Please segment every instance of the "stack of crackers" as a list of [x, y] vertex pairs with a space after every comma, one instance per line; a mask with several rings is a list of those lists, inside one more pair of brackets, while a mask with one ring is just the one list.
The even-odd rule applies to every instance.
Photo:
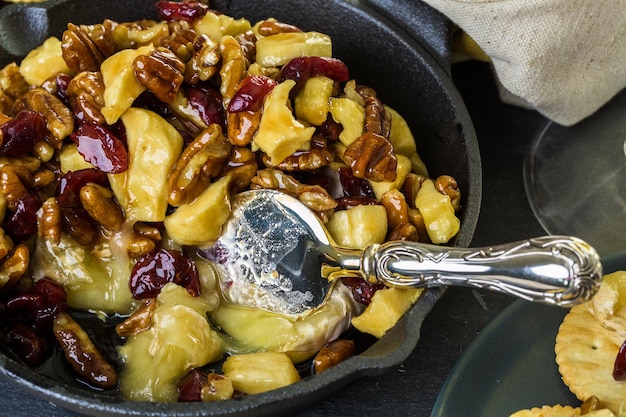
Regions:
[[626, 380], [616, 380], [613, 376], [614, 365], [620, 348], [626, 340], [626, 271], [619, 271], [605, 276], [600, 289], [592, 300], [572, 308], [565, 317], [558, 331], [555, 346], [556, 359], [563, 381], [575, 396], [584, 403], [579, 407], [557, 405], [518, 411], [509, 417], [572, 417], [576, 416], [603, 417], [626, 417]]

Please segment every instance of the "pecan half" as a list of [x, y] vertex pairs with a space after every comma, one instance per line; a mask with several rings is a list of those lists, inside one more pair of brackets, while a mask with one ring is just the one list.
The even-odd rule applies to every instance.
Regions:
[[344, 154], [344, 158], [351, 167], [355, 177], [360, 178], [366, 178], [375, 181], [394, 181], [396, 177], [397, 157], [396, 157], [391, 144], [385, 137], [374, 133], [365, 133], [358, 139], [349, 145]]
[[231, 143], [238, 146], [246, 146], [251, 142], [258, 129], [262, 116], [262, 109], [255, 111], [251, 111], [249, 110], [237, 112], [227, 112], [227, 120], [228, 124], [227, 131], [228, 138]]
[[149, 253], [156, 249], [156, 245], [155, 241], [147, 237], [141, 236], [136, 234], [132, 237], [126, 241], [126, 252], [130, 258], [136, 259]]
[[270, 18], [265, 20], [264, 20], [257, 25], [257, 31], [260, 35], [265, 37], [281, 33], [302, 32], [302, 30], [295, 26], [285, 23], [279, 21], [274, 18]]
[[16, 246], [12, 253], [4, 261], [0, 267], [0, 292], [5, 293], [16, 285], [24, 275], [27, 272], [30, 260], [30, 252], [27, 246], [21, 243], [20, 245]]
[[401, 224], [409, 222], [408, 206], [404, 196], [398, 189], [393, 189], [384, 193], [381, 197], [381, 204], [385, 207], [389, 226], [392, 229]]
[[388, 139], [391, 127], [391, 115], [387, 114], [383, 104], [377, 97], [375, 89], [365, 86], [357, 86], [356, 89], [357, 93], [362, 97], [364, 101], [365, 113], [364, 132], [368, 132], [375, 133]]
[[41, 160], [35, 157], [26, 155], [15, 157], [0, 157], [0, 168], [1, 168], [7, 165], [20, 166], [26, 169], [30, 174], [34, 174], [41, 166]]
[[15, 210], [18, 200], [25, 198], [28, 193], [28, 190], [24, 183], [24, 181], [28, 182], [32, 177], [29, 171], [24, 166], [8, 164], [1, 167], [0, 170], [0, 188], [6, 200], [8, 209]]
[[180, 59], [184, 62], [186, 62], [190, 60], [194, 53], [194, 44], [197, 36], [196, 32], [190, 29], [184, 29], [180, 28], [180, 29], [172, 31], [169, 37], [163, 38], [159, 41], [158, 46], [166, 48], [173, 52]]
[[60, 240], [62, 229], [61, 207], [55, 197], [51, 197], [43, 202], [41, 210], [38, 213], [38, 234], [41, 238], [52, 241], [53, 243], [58, 244]]
[[409, 241], [413, 241], [418, 242], [420, 236], [416, 227], [412, 223], [405, 222], [396, 225], [390, 232], [387, 237], [387, 240], [391, 241], [394, 240]]
[[74, 117], [73, 112], [69, 109], [58, 98], [42, 88], [34, 88], [16, 100], [14, 107], [14, 113], [24, 110], [29, 110], [40, 114], [45, 118], [48, 130], [53, 136], [49, 138], [51, 143], [55, 148], [60, 149], [64, 139], [72, 133], [74, 126]]
[[156, 298], [147, 298], [142, 300], [140, 306], [126, 319], [115, 327], [116, 333], [121, 337], [127, 337], [136, 335], [144, 330], [148, 329], [151, 323], [152, 315], [156, 307]]
[[29, 86], [19, 71], [19, 67], [14, 61], [0, 70], [0, 113], [10, 114], [13, 106], [15, 99], [28, 91]]
[[105, 87], [101, 72], [84, 71], [76, 75], [70, 82], [68, 86], [67, 92], [69, 100], [77, 114], [84, 120], [90, 122], [101, 125], [105, 123], [105, 119], [100, 110], [104, 107], [104, 93]]
[[104, 389], [113, 388], [117, 383], [118, 378], [116, 370], [96, 347], [87, 334], [75, 320], [66, 313], [60, 313], [55, 318], [53, 322], [53, 332], [56, 339], [59, 343], [64, 353], [65, 357], [76, 373], [92, 386], [98, 387]]
[[161, 241], [162, 239], [161, 231], [156, 227], [146, 223], [142, 222], [136, 222], [133, 226], [133, 230], [137, 236], [141, 236], [142, 237], [147, 238], [155, 242]]
[[419, 242], [427, 243], [431, 243], [428, 233], [423, 216], [419, 210], [415, 208], [412, 208], [408, 210], [410, 223], [415, 227], [418, 233], [419, 238]]
[[193, 140], [184, 150], [174, 167], [168, 178], [168, 201], [172, 206], [177, 206], [191, 202], [208, 186], [211, 180], [220, 174], [223, 164], [230, 155], [232, 146], [223, 134], [220, 126], [213, 123]]
[[415, 199], [419, 190], [419, 189], [426, 178], [424, 176], [413, 173], [409, 173], [405, 178], [404, 182], [401, 188], [401, 190], [404, 195], [409, 208], [415, 208]]
[[150, 44], [156, 44], [171, 34], [167, 23], [147, 19], [130, 22], [117, 23], [107, 19], [104, 24], [111, 32], [111, 37], [117, 50], [127, 49], [131, 48], [133, 49]]
[[221, 58], [220, 46], [207, 35], [201, 34], [194, 40], [193, 47], [193, 53], [190, 59], [186, 62], [185, 75], [185, 81], [193, 85], [197, 84], [201, 81], [205, 81], [213, 77], [218, 71]]
[[69, 23], [67, 28], [64, 32], [62, 38], [62, 56], [69, 68], [76, 72], [89, 71], [98, 71], [101, 63], [115, 52], [115, 46], [110, 33], [106, 28], [104, 24], [86, 25], [76, 25]]
[[70, 237], [82, 245], [87, 245], [93, 242], [97, 235], [97, 226], [98, 226], [85, 210], [81, 208], [61, 208], [61, 219], [63, 231]]
[[331, 342], [322, 348], [318, 353], [313, 360], [314, 372], [318, 374], [334, 366], [355, 354], [356, 349], [356, 345], [353, 340], [343, 339], [338, 339]]
[[457, 182], [455, 178], [451, 176], [447, 175], [442, 175], [435, 180], [435, 188], [441, 193], [449, 196], [453, 207], [456, 212], [460, 207], [461, 193]]
[[256, 36], [253, 31], [249, 30], [236, 36], [236, 41], [240, 44], [244, 59], [246, 63], [246, 67], [250, 66], [256, 59]]
[[116, 201], [112, 193], [109, 189], [93, 183], [89, 183], [80, 188], [80, 199], [84, 208], [90, 216], [104, 228], [111, 231], [116, 231], [121, 228], [125, 220], [124, 213], [122, 209]]
[[146, 55], [140, 55], [134, 60], [133, 65], [135, 76], [140, 84], [144, 86], [156, 96], [160, 100], [166, 103], [171, 103], [176, 97], [184, 80], [183, 73], [185, 69], [185, 63], [181, 60], [172, 52], [165, 48], [157, 48]]

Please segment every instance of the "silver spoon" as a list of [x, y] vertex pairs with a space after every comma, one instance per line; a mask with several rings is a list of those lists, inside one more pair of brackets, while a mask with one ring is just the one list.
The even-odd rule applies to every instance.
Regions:
[[284, 314], [298, 314], [322, 304], [330, 292], [336, 277], [357, 276], [389, 286], [412, 287], [425, 287], [457, 285], [490, 289], [519, 297], [526, 300], [567, 307], [586, 301], [594, 295], [601, 283], [602, 269], [599, 256], [593, 248], [580, 239], [566, 236], [545, 236], [518, 242], [482, 248], [470, 249], [400, 241], [369, 245], [364, 251], [337, 247], [316, 215], [294, 197], [272, 190], [254, 190], [238, 194], [233, 198], [232, 213], [219, 238], [212, 247], [199, 250], [200, 256], [215, 262], [221, 270], [221, 290], [228, 301]]

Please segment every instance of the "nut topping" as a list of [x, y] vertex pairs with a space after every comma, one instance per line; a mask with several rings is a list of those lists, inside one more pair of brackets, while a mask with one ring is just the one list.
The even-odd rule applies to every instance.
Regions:
[[452, 177], [448, 175], [444, 175], [439, 177], [435, 181], [435, 188], [443, 194], [448, 195], [455, 210], [455, 211], [459, 209], [461, 196], [460, 190], [457, 181]]
[[365, 115], [365, 122], [364, 131], [378, 134], [386, 138], [389, 137], [391, 126], [391, 117], [385, 110], [382, 102], [377, 98], [376, 91], [370, 87], [362, 86], [356, 86], [356, 92], [364, 99]]
[[99, 71], [101, 63], [115, 52], [115, 46], [108, 31], [103, 24], [89, 25], [76, 25], [69, 22], [67, 30], [63, 33], [62, 42], [62, 56], [69, 68], [76, 72], [89, 71]]
[[0, 170], [0, 188], [6, 200], [9, 209], [14, 210], [18, 200], [25, 198], [29, 192], [23, 182], [32, 177], [25, 167], [18, 165], [4, 165]]
[[14, 62], [7, 65], [7, 66], [0, 70], [0, 113], [11, 113], [15, 99], [27, 92], [29, 88], [28, 84], [19, 71], [19, 66]]
[[366, 133], [348, 146], [344, 154], [344, 158], [351, 166], [354, 176], [358, 178], [366, 178], [375, 181], [394, 181], [396, 177], [397, 158], [393, 151], [391, 143], [383, 136], [373, 133]]
[[261, 109], [254, 111], [228, 112], [227, 116], [228, 128], [227, 132], [229, 141], [233, 144], [239, 146], [246, 146], [251, 142], [258, 129], [262, 115]]
[[120, 323], [115, 327], [116, 333], [121, 337], [128, 337], [132, 335], [136, 335], [142, 331], [148, 329], [151, 323], [152, 315], [156, 307], [156, 298], [146, 298], [141, 300], [141, 304], [127, 319]]
[[100, 110], [104, 107], [104, 81], [100, 72], [83, 71], [75, 76], [70, 82], [68, 86], [67, 92], [70, 102], [81, 119], [85, 121], [97, 124], [105, 124], [105, 119]]
[[41, 211], [38, 214], [38, 233], [41, 238], [49, 240], [56, 244], [60, 243], [62, 228], [61, 208], [55, 197], [51, 197], [43, 202]]
[[117, 383], [117, 373], [113, 367], [96, 347], [87, 334], [73, 318], [66, 313], [59, 313], [54, 320], [53, 327], [54, 336], [61, 346], [66, 358], [71, 365], [75, 372], [91, 385], [100, 388], [105, 389], [114, 387]]
[[389, 226], [392, 229], [401, 224], [409, 222], [408, 206], [404, 196], [398, 189], [393, 189], [384, 193], [381, 198], [381, 203], [386, 209]]
[[230, 155], [231, 145], [223, 134], [219, 125], [213, 124], [203, 131], [193, 142], [186, 147], [168, 178], [168, 201], [172, 206], [177, 206], [191, 202], [202, 192], [214, 177], [218, 176], [222, 169], [222, 165]]
[[5, 293], [17, 284], [28, 270], [30, 259], [30, 252], [27, 246], [21, 243], [20, 245], [16, 246], [12, 253], [4, 260], [0, 266], [0, 293]]
[[183, 73], [185, 69], [185, 64], [173, 53], [169, 50], [164, 48], [158, 48], [145, 55], [141, 55], [136, 58], [133, 63], [135, 75], [138, 81], [156, 96], [160, 100], [166, 103], [170, 103], [174, 101], [179, 91], [184, 78]]
[[192, 45], [192, 56], [187, 61], [184, 73], [185, 79], [189, 84], [194, 85], [202, 81], [207, 81], [217, 73], [219, 68], [219, 64], [221, 61], [220, 46], [207, 35], [203, 34], [196, 37]]
[[89, 215], [102, 226], [106, 229], [112, 231], [116, 231], [121, 228], [125, 220], [123, 211], [113, 197], [112, 192], [108, 189], [96, 184], [90, 183], [80, 188], [80, 199], [83, 206]]
[[285, 23], [278, 21], [274, 18], [270, 18], [258, 23], [257, 30], [260, 35], [265, 37], [281, 33], [302, 32], [302, 30], [295, 26]]
[[184, 62], [186, 62], [190, 60], [194, 52], [194, 42], [196, 39], [196, 32], [190, 29], [179, 28], [172, 31], [169, 37], [162, 38], [157, 46], [166, 48], [173, 52], [179, 58]]
[[313, 362], [315, 374], [318, 374], [323, 371], [327, 370], [355, 354], [356, 346], [354, 340], [338, 339], [330, 343], [320, 350], [320, 351], [314, 358]]
[[401, 223], [392, 229], [388, 235], [387, 239], [390, 240], [413, 241], [418, 242], [420, 236], [418, 232], [416, 227], [411, 223], [405, 222], [406, 223]]
[[41, 114], [45, 118], [48, 130], [53, 135], [49, 139], [51, 140], [51, 144], [59, 150], [64, 138], [72, 133], [74, 125], [74, 115], [59, 99], [42, 88], [36, 88], [29, 91], [18, 99], [15, 103], [14, 112], [17, 113], [23, 110], [27, 110]]

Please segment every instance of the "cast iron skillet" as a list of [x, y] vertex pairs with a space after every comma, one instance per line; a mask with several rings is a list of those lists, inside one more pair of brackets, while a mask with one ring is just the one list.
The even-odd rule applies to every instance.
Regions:
[[[352, 75], [359, 83], [373, 86], [381, 99], [404, 115], [416, 137], [418, 149], [433, 176], [451, 173], [459, 182], [462, 193], [461, 230], [453, 244], [468, 247], [477, 221], [481, 196], [481, 171], [478, 145], [469, 115], [449, 76], [446, 21], [433, 10], [419, 2], [404, 0], [381, 0], [375, 3], [337, 0], [212, 0], [212, 7], [234, 17], [245, 17], [252, 22], [271, 17], [311, 30], [327, 33], [333, 38], [334, 55], [347, 63]], [[12, 380], [31, 393], [75, 412], [101, 416], [157, 415], [180, 416], [259, 416], [288, 414], [310, 406], [359, 377], [378, 375], [402, 363], [415, 347], [423, 320], [443, 292], [441, 288], [427, 291], [398, 324], [384, 336], [356, 356], [325, 372], [283, 389], [238, 399], [214, 403], [158, 404], [123, 401], [116, 393], [91, 391], [72, 381], [57, 362], [38, 369], [28, 369], [5, 352], [0, 353], [0, 374]], [[88, 24], [98, 23], [107, 18], [122, 22], [154, 17], [154, 0], [52, 0], [41, 4], [6, 6], [0, 10], [0, 67], [23, 56], [51, 35], [60, 37], [68, 22]]]

